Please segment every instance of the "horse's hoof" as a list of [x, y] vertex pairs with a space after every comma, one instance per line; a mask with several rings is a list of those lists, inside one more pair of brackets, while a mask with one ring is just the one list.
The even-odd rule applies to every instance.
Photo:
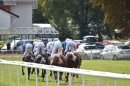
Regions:
[[21, 74], [24, 75], [24, 73]]

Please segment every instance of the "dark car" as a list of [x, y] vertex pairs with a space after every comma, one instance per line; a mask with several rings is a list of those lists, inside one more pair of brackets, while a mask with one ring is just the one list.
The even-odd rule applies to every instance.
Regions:
[[88, 43], [91, 44], [95, 44], [98, 49], [104, 49], [105, 45], [104, 45], [99, 42], [95, 42], [93, 43]]

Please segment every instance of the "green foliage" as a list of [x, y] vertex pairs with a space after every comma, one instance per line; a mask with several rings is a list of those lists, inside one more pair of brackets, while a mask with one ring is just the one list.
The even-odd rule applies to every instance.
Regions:
[[99, 5], [103, 7], [101, 8], [105, 11], [105, 15], [104, 22], [110, 24], [113, 29], [117, 29], [117, 28], [121, 30], [121, 33], [125, 36], [126, 36], [130, 37], [130, 33], [129, 35], [130, 29], [129, 30], [130, 26], [130, 7], [129, 3], [130, 5], [130, 0], [106, 0], [108, 1], [104, 0], [89, 0], [92, 1], [94, 6], [98, 6]]
[[[104, 25], [103, 24], [102, 20], [104, 19], [104, 13], [105, 12], [101, 11], [100, 7], [92, 7], [92, 3], [88, 0], [70, 0], [69, 1], [63, 0], [39, 0], [38, 2], [42, 9], [43, 15], [48, 19], [52, 26], [56, 27], [56, 28], [60, 33], [59, 35], [61, 39], [65, 39], [67, 37], [75, 39], [79, 39], [78, 38], [82, 39], [83, 36], [91, 34], [94, 35], [99, 34], [101, 35], [106, 30], [102, 29], [101, 30], [101, 26], [99, 26], [100, 24]], [[99, 25], [97, 27], [93, 28], [88, 27], [89, 22], [90, 23], [94, 23]], [[103, 28], [105, 26], [102, 26], [102, 27]]]
[[43, 16], [42, 13], [43, 15], [42, 9], [40, 5], [38, 5], [38, 9], [33, 9], [33, 23], [49, 23], [48, 19]]

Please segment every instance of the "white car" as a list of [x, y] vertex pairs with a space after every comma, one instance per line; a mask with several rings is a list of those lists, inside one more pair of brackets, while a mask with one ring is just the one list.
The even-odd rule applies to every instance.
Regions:
[[123, 45], [119, 46], [111, 45], [106, 45], [102, 52], [101, 51], [100, 58], [103, 59], [109, 59], [113, 60], [124, 59], [129, 59], [130, 57], [130, 47], [128, 46]]
[[100, 57], [100, 49], [98, 49], [95, 45], [91, 45], [87, 43], [84, 43], [78, 46], [80, 47], [75, 51], [78, 51], [80, 53], [84, 53], [87, 60], [88, 59], [99, 59]]
[[[11, 43], [11, 51], [13, 51], [14, 45], [14, 41], [15, 41], [16, 45], [17, 45], [16, 50], [17, 51], [22, 51], [23, 47], [22, 49], [24, 43], [25, 43], [26, 40], [19, 40], [13, 40]], [[7, 51], [7, 45], [6, 45], [2, 47], [1, 51], [3, 52]], [[28, 43], [29, 41], [32, 45], [34, 40], [30, 39], [29, 40], [28, 38]]]
[[[2, 52], [7, 51], [7, 45], [5, 44], [1, 49]], [[12, 48], [9, 50], [13, 50], [14, 46], [14, 39], [10, 44], [12, 45], [10, 47]], [[17, 43], [21, 40], [15, 40], [16, 44]]]

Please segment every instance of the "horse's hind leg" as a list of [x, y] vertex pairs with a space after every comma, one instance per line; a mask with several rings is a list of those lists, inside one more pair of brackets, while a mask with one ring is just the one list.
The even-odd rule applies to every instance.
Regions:
[[22, 75], [24, 75], [24, 67], [22, 65]]
[[52, 76], [52, 71], [50, 71], [50, 76]]
[[31, 72], [31, 74], [35, 73], [35, 68], [33, 68]]
[[42, 68], [42, 81], [43, 83], [44, 79], [46, 73], [46, 70], [43, 70]]
[[67, 82], [68, 82], [68, 78], [69, 74], [68, 72], [66, 76], [65, 75], [66, 81]]
[[62, 78], [63, 72], [60, 72], [60, 78], [58, 79], [62, 80]]
[[30, 76], [31, 68], [28, 68], [28, 79], [30, 79]]

